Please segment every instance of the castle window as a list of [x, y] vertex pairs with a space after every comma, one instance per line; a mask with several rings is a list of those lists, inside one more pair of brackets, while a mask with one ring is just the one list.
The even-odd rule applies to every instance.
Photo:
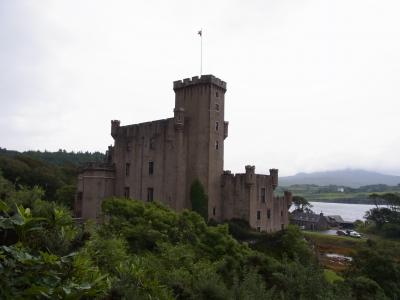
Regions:
[[154, 138], [151, 138], [149, 144], [149, 148], [153, 150], [154, 148], [155, 150], [155, 143]]
[[261, 218], [261, 212], [259, 209], [257, 212], [257, 220], [260, 220]]
[[149, 175], [153, 175], [154, 171], [154, 162], [153, 161], [149, 161]]
[[266, 190], [265, 188], [261, 188], [261, 202], [264, 203], [266, 202]]
[[216, 207], [213, 207], [213, 216], [217, 215], [216, 214]]
[[126, 163], [125, 168], [125, 173], [126, 177], [129, 177], [130, 173], [130, 163]]
[[261, 231], [261, 227], [257, 227], [257, 231], [260, 232]]
[[130, 198], [130, 188], [129, 187], [125, 187], [124, 190], [124, 197], [126, 198]]
[[270, 209], [267, 209], [267, 219], [270, 219], [271, 215], [271, 213]]
[[148, 202], [152, 202], [153, 200], [154, 193], [154, 189], [152, 188], [148, 188], [147, 191], [147, 200]]
[[215, 107], [216, 111], [219, 111], [219, 104], [217, 103], [216, 102]]
[[215, 149], [218, 150], [219, 148], [219, 143], [217, 140], [215, 143]]
[[[284, 230], [284, 224], [281, 224], [281, 230]], [[314, 225], [314, 224], [313, 223], [313, 225]]]
[[218, 98], [219, 97], [219, 93], [217, 91], [216, 93], [216, 97]]
[[281, 216], [283, 216], [283, 211], [281, 211]]
[[215, 122], [215, 130], [218, 131], [219, 127], [219, 122], [217, 122], [219, 121]]
[[127, 142], [126, 145], [126, 151], [129, 151], [127, 152], [131, 151], [131, 149], [132, 147], [130, 142]]

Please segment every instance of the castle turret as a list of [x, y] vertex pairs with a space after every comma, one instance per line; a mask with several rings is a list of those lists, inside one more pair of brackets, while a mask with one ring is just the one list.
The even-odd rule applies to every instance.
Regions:
[[270, 175], [272, 179], [272, 186], [274, 190], [278, 185], [278, 169], [271, 169], [269, 170], [270, 174]]
[[246, 172], [246, 184], [249, 185], [253, 185], [255, 182], [255, 166], [247, 165], [245, 166]]
[[284, 198], [286, 202], [287, 205], [287, 209], [289, 209], [292, 203], [292, 193], [289, 191], [284, 191]]
[[228, 136], [228, 131], [229, 123], [230, 122], [226, 121], [224, 123], [224, 138], [225, 140]]
[[113, 160], [113, 152], [114, 148], [111, 144], [108, 148], [108, 150], [106, 152], [106, 163], [111, 164]]
[[184, 108], [180, 107], [174, 109], [174, 120], [175, 128], [178, 129], [183, 129], [184, 123]]
[[[175, 128], [183, 127], [183, 118], [185, 123], [183, 132], [185, 144], [183, 150], [187, 158], [184, 163], [186, 167], [185, 174], [181, 175], [187, 180], [186, 185], [186, 193], [183, 199], [190, 199], [189, 193], [192, 183], [197, 179], [202, 183], [208, 196], [208, 213], [209, 217], [219, 221], [222, 217], [221, 210], [221, 194], [220, 189], [223, 170], [224, 146], [225, 133], [224, 114], [224, 103], [226, 88], [226, 83], [212, 75], [202, 75], [173, 82], [173, 87], [175, 94], [175, 108], [174, 112], [175, 124]], [[190, 206], [189, 202], [186, 206]]]
[[120, 128], [120, 121], [118, 120], [112, 120], [111, 123], [111, 135], [114, 139], [117, 137], [119, 126]]

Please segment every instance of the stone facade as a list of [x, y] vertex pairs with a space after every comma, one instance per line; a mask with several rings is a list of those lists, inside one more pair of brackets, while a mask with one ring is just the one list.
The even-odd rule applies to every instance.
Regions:
[[254, 167], [246, 166], [246, 173], [233, 175], [228, 171], [223, 171], [224, 157], [224, 141], [228, 135], [228, 123], [224, 118], [226, 83], [211, 75], [205, 75], [173, 82], [175, 97], [174, 117], [166, 119], [131, 125], [123, 126], [116, 120], [111, 121], [111, 134], [114, 139], [114, 146], [109, 147], [106, 166], [89, 166], [79, 177], [78, 191], [76, 203], [76, 215], [85, 218], [100, 218], [100, 204], [103, 198], [113, 195], [146, 201], [157, 200], [178, 211], [190, 208], [190, 187], [197, 178], [202, 184], [208, 196], [208, 217], [220, 221], [234, 218], [241, 218], [247, 220], [251, 226], [262, 231], [276, 231], [288, 225], [288, 209], [291, 199], [291, 193], [285, 193], [285, 197], [276, 197], [273, 192], [278, 183], [278, 170], [272, 168], [269, 175], [256, 175]]

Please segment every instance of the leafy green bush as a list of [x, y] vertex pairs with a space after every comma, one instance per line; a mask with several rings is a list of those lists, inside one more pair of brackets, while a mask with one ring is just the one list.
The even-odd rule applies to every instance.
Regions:
[[[44, 237], [49, 238], [54, 242], [60, 242], [65, 234], [65, 220], [69, 218], [64, 216], [62, 211], [55, 207], [52, 219], [33, 216], [30, 208], [15, 205], [15, 211], [11, 210], [5, 202], [0, 201], [0, 234], [14, 234], [18, 239], [12, 244], [7, 246], [3, 244], [0, 248], [0, 299], [40, 299], [44, 298], [55, 299], [79, 299], [85, 297], [98, 297], [107, 293], [109, 286], [106, 276], [101, 275], [97, 267], [92, 264], [90, 257], [69, 253], [62, 256], [49, 252], [48, 244], [38, 243], [37, 240], [45, 241]], [[49, 237], [50, 233], [55, 233], [56, 237]], [[10, 244], [10, 240], [5, 240]]]

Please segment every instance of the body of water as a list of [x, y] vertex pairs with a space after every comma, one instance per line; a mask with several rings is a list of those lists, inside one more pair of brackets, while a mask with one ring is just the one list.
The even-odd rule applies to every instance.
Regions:
[[349, 221], [353, 222], [358, 219], [359, 220], [363, 220], [365, 212], [375, 207], [374, 205], [358, 204], [331, 203], [319, 202], [310, 202], [313, 206], [311, 209], [316, 213], [321, 213], [321, 212], [325, 215], [340, 215], [345, 221]]

